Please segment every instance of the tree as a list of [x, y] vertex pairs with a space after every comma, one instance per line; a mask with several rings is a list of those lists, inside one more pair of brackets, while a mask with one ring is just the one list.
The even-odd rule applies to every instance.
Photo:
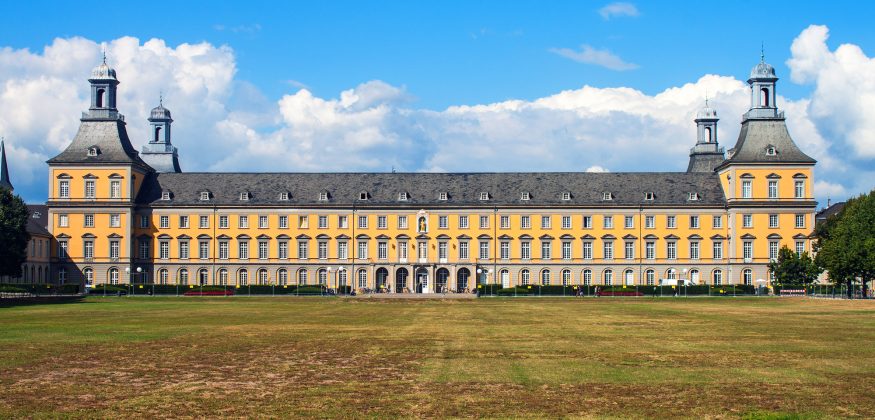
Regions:
[[785, 245], [779, 251], [777, 259], [769, 263], [769, 269], [774, 275], [775, 279], [773, 283], [779, 286], [791, 284], [797, 284], [808, 285], [812, 284], [823, 270], [817, 266], [807, 252], [799, 254], [791, 250]]
[[29, 214], [26, 204], [21, 198], [5, 188], [0, 188], [0, 276], [21, 277], [21, 267], [26, 257], [26, 251], [29, 235], [26, 230]]
[[834, 282], [847, 284], [849, 298], [853, 292], [853, 282], [859, 278], [862, 282], [863, 296], [868, 297], [867, 283], [875, 277], [875, 190], [869, 193], [849, 200], [842, 211], [838, 214], [822, 223], [814, 232], [818, 239], [816, 247], [817, 253], [815, 260], [818, 266], [828, 271], [830, 279]]

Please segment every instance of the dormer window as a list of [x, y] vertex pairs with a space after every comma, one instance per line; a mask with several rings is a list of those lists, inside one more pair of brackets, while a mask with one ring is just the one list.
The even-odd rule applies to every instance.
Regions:
[[699, 200], [699, 196], [697, 192], [690, 192], [689, 195], [689, 201], [697, 201]]
[[521, 199], [522, 201], [526, 201], [530, 200], [530, 193], [528, 192], [522, 192], [521, 195]]
[[571, 201], [571, 193], [569, 192], [566, 192], [562, 193], [562, 201]]
[[281, 192], [279, 196], [279, 200], [282, 201], [288, 201], [289, 199], [289, 193], [287, 192]]
[[447, 201], [448, 199], [448, 193], [446, 192], [440, 192], [439, 195], [438, 200], [441, 201]]
[[41, 213], [39, 212], [35, 212], [32, 214], [32, 218], [37, 219], [39, 219], [41, 217]]
[[653, 201], [655, 197], [655, 194], [652, 192], [645, 192], [645, 200], [648, 201]]
[[241, 192], [240, 195], [240, 200], [243, 201], [248, 201], [250, 198], [250, 196], [249, 192]]
[[777, 155], [777, 151], [775, 147], [770, 145], [766, 149], [766, 155], [769, 156], [775, 156]]
[[326, 192], [320, 192], [319, 195], [318, 200], [321, 201], [328, 201], [328, 193]]
[[210, 193], [206, 191], [204, 191], [200, 193], [200, 200], [203, 201], [209, 201], [210, 197]]
[[161, 194], [161, 200], [165, 201], [169, 201], [171, 198], [171, 193], [168, 191], [163, 191]]
[[613, 196], [611, 192], [604, 192], [603, 195], [603, 201], [609, 201], [613, 200]]
[[100, 151], [99, 147], [95, 146], [92, 146], [88, 148], [88, 150], [87, 155], [90, 157], [94, 157], [98, 156], [99, 153], [100, 155]]
[[399, 201], [407, 201], [409, 197], [407, 192], [400, 192], [398, 198]]
[[478, 198], [482, 201], [486, 201], [489, 200], [489, 193], [487, 192], [480, 192], [480, 198]]

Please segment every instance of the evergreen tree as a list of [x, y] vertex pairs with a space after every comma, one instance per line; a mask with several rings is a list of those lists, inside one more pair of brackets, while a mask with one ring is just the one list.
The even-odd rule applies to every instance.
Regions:
[[29, 214], [27, 207], [23, 200], [6, 188], [0, 188], [0, 276], [21, 277], [21, 267], [26, 257], [26, 251], [29, 235], [26, 230]]
[[875, 278], [875, 191], [849, 200], [842, 211], [834, 217], [824, 222], [816, 229], [815, 234], [818, 238], [816, 262], [822, 268], [828, 271], [830, 279], [836, 283], [845, 283], [848, 288], [848, 296], [852, 297], [854, 279], [861, 279], [863, 288], [863, 297], [868, 296], [867, 282]]

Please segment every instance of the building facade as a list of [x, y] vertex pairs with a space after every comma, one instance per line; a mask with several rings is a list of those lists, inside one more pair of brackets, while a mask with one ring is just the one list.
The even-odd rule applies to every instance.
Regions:
[[139, 154], [126, 134], [124, 117], [116, 110], [117, 73], [104, 63], [92, 70], [91, 108], [82, 115], [80, 130], [67, 149], [49, 161], [48, 228], [56, 242], [52, 256], [52, 274], [55, 281], [116, 284], [132, 282], [225, 285], [268, 284], [317, 284], [418, 293], [471, 290], [477, 283], [579, 285], [651, 285], [667, 279], [713, 284], [763, 284], [769, 281], [767, 265], [782, 246], [809, 251], [816, 204], [812, 193], [814, 160], [798, 149], [787, 131], [783, 113], [775, 106], [777, 76], [763, 60], [750, 72], [751, 108], [744, 116], [738, 142], [725, 156], [717, 140], [717, 112], [706, 105], [696, 117], [698, 137], [686, 173], [189, 173], [180, 170], [170, 136], [170, 111], [161, 105], [150, 113], [153, 137]]

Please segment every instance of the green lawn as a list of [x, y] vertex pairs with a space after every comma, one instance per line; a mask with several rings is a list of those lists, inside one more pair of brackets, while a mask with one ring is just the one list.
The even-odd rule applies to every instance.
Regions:
[[374, 417], [607, 417], [768, 418], [875, 417], [875, 301], [832, 301], [801, 298], [721, 298], [661, 299], [641, 298], [426, 300], [391, 300], [323, 298], [92, 298], [78, 303], [0, 307], [0, 418], [17, 417]]

